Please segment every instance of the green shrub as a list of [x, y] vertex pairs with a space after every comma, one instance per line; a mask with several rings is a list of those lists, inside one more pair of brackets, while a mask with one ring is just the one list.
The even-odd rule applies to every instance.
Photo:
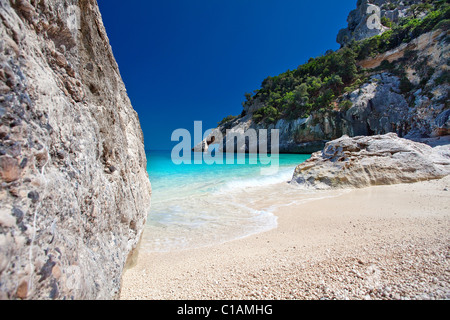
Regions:
[[450, 28], [450, 19], [445, 19], [436, 24], [433, 28], [433, 30], [441, 29], [445, 31], [448, 31]]
[[379, 70], [386, 71], [384, 70], [391, 71], [395, 69], [395, 64], [390, 62], [387, 60], [383, 60], [380, 65], [377, 69]]
[[260, 121], [263, 117], [263, 115], [256, 113], [254, 113], [252, 117], [256, 122], [260, 122]]
[[339, 106], [341, 111], [344, 111], [345, 112], [349, 110], [353, 105], [353, 103], [349, 100], [344, 100]]
[[406, 50], [404, 54], [403, 59], [408, 62], [409, 62], [413, 61], [417, 59], [418, 53], [416, 50]]
[[237, 116], [234, 116], [230, 115], [226, 117], [219, 122], [218, 125], [219, 126], [231, 121], [237, 118]]
[[392, 28], [393, 23], [391, 19], [390, 21], [390, 19], [386, 17], [382, 17], [381, 20], [381, 24], [386, 27], [391, 28]]

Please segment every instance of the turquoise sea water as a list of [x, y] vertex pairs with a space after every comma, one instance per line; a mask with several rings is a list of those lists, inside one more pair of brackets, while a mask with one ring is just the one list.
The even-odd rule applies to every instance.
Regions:
[[295, 167], [309, 158], [310, 155], [280, 154], [278, 159], [279, 165], [278, 170], [267, 175], [266, 172], [261, 172], [262, 167], [270, 167], [259, 162], [250, 165], [249, 157], [258, 160], [254, 155], [246, 155], [246, 164], [217, 164], [210, 165], [204, 164], [187, 164], [177, 165], [172, 162], [170, 151], [147, 151], [147, 157], [148, 163], [147, 168], [152, 185], [152, 204], [142, 244], [142, 249], [154, 252], [177, 250], [214, 244], [223, 242], [268, 230], [276, 227], [277, 220], [272, 212], [273, 208], [265, 207], [264, 203], [276, 194], [271, 194], [272, 186], [284, 184], [291, 180]]

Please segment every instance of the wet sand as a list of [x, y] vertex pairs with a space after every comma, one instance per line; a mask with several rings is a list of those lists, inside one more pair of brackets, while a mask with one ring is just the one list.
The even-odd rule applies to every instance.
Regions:
[[[336, 190], [336, 196], [280, 207], [274, 212], [278, 218], [278, 227], [267, 232], [213, 246], [165, 253], [140, 252], [137, 265], [124, 273], [121, 299], [348, 299], [450, 299], [450, 175], [444, 179], [417, 183], [388, 186], [378, 186], [344, 192]], [[266, 198], [264, 206], [271, 202], [275, 205], [294, 201], [291, 191], [287, 197]], [[281, 184], [275, 188], [287, 187]]]

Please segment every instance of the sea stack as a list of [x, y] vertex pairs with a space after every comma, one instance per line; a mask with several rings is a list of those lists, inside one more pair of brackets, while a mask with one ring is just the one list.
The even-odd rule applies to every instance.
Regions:
[[47, 1], [0, 0], [0, 202], [0, 299], [106, 299], [119, 298], [121, 277], [127, 261], [138, 244], [149, 209], [151, 188], [147, 172], [143, 136], [137, 114], [132, 107], [109, 43], [96, 0]]

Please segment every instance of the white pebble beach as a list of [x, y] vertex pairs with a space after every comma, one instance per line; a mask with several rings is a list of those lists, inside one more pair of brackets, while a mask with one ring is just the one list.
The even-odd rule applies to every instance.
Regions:
[[[278, 227], [267, 232], [208, 247], [162, 253], [140, 252], [136, 266], [126, 271], [122, 280], [121, 300], [142, 299], [160, 300], [261, 299], [450, 299], [450, 175], [443, 179], [415, 183], [354, 189], [344, 193], [336, 191], [336, 197], [321, 199], [299, 204], [293, 204], [277, 209]], [[288, 203], [293, 199], [277, 199], [269, 201]]]

